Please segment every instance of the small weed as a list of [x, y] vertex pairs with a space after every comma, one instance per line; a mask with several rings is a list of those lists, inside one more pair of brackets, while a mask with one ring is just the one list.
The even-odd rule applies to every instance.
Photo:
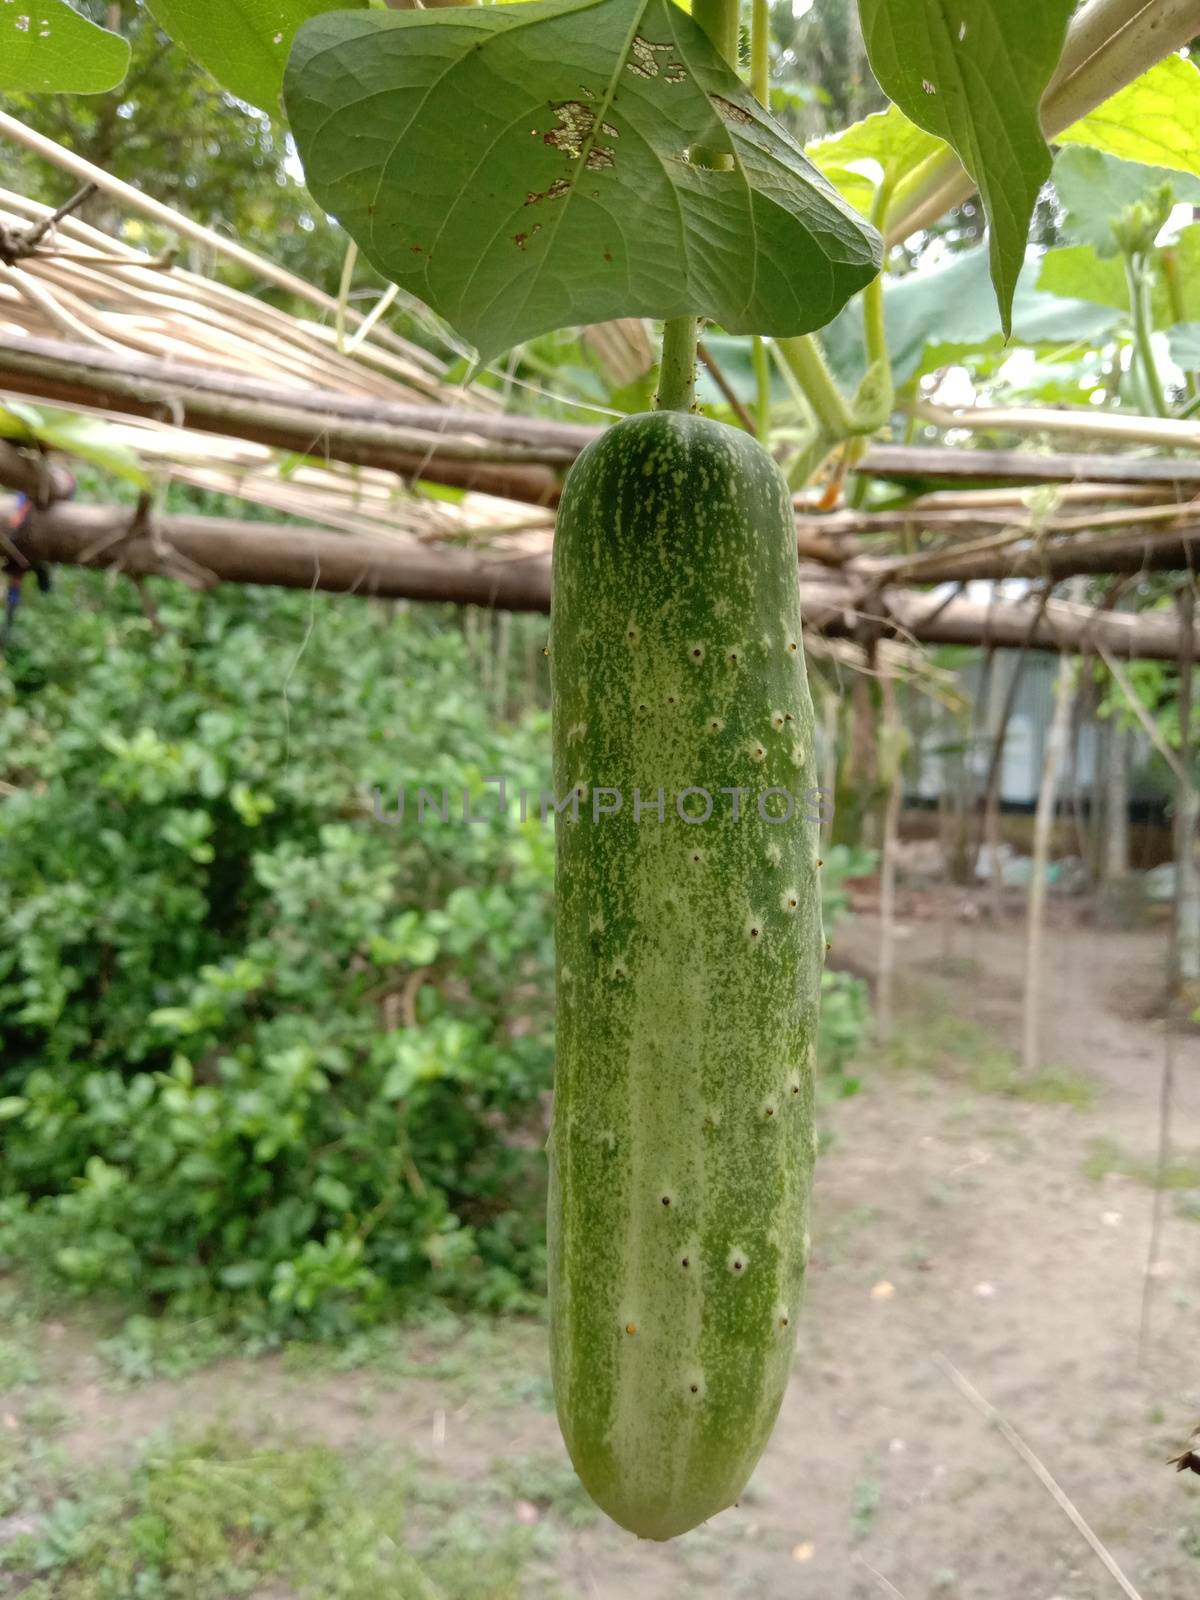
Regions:
[[875, 1480], [865, 1478], [857, 1480], [852, 1491], [851, 1508], [851, 1518], [853, 1538], [857, 1541], [862, 1541], [867, 1537], [882, 1503], [882, 1490]]
[[127, 1386], [157, 1378], [180, 1378], [230, 1353], [236, 1345], [229, 1335], [207, 1320], [191, 1321], [135, 1315], [129, 1318], [115, 1335], [98, 1343], [97, 1352], [112, 1380], [119, 1386]]
[[29, 1529], [0, 1547], [0, 1570], [27, 1600], [105, 1600], [135, 1596], [149, 1600], [227, 1600], [231, 1595], [287, 1594], [293, 1600], [428, 1600], [452, 1594], [456, 1600], [515, 1600], [531, 1546], [526, 1530], [492, 1529], [475, 1517], [469, 1538], [441, 1518], [436, 1532], [424, 1537], [404, 1526], [409, 1484], [393, 1469], [352, 1468], [330, 1449], [300, 1445], [260, 1449], [223, 1431], [152, 1446], [131, 1473], [106, 1471], [51, 1502]]
[[23, 1406], [22, 1419], [24, 1426], [37, 1436], [48, 1436], [58, 1431], [70, 1420], [71, 1412], [57, 1393], [50, 1391], [40, 1390], [31, 1395]]
[[910, 996], [910, 1013], [885, 1046], [879, 1046], [879, 1064], [896, 1070], [911, 1071], [957, 1079], [978, 1092], [1043, 1104], [1058, 1104], [1082, 1107], [1090, 1103], [1095, 1093], [1091, 1080], [1066, 1068], [1048, 1067], [1028, 1076], [1013, 1053], [1000, 1047], [984, 1027], [957, 1013], [947, 992], [935, 986], [923, 986], [917, 997]]
[[37, 1360], [20, 1342], [6, 1338], [0, 1338], [0, 1390], [9, 1390], [27, 1387], [38, 1382], [41, 1375]]
[[[1111, 1139], [1092, 1140], [1083, 1165], [1084, 1174], [1094, 1181], [1101, 1181], [1110, 1175], [1119, 1175], [1145, 1187], [1179, 1191], [1200, 1190], [1200, 1155], [1193, 1154], [1172, 1156], [1160, 1173], [1155, 1159], [1131, 1156]], [[1200, 1217], [1200, 1204], [1196, 1213]]]
[[551, 1513], [570, 1527], [583, 1527], [595, 1521], [600, 1513], [571, 1467], [558, 1457], [529, 1456], [493, 1465], [493, 1479], [496, 1484], [507, 1488], [513, 1497], [528, 1501], [542, 1511]]
[[978, 976], [981, 971], [981, 964], [977, 957], [957, 954], [940, 954], [921, 964], [936, 968], [938, 976], [944, 979], [970, 979]]
[[446, 1386], [442, 1400], [452, 1405], [471, 1400], [487, 1399], [499, 1404], [520, 1404], [540, 1385], [545, 1389], [544, 1330], [534, 1322], [509, 1317], [502, 1326], [486, 1319], [459, 1318], [447, 1312], [415, 1319], [401, 1326], [370, 1328], [340, 1345], [305, 1341], [285, 1344], [280, 1361], [285, 1372], [299, 1377], [365, 1369], [382, 1383], [424, 1380]]
[[1094, 1085], [1089, 1079], [1064, 1067], [1046, 1066], [1031, 1075], [1025, 1074], [1014, 1056], [1007, 1052], [993, 1050], [984, 1054], [968, 1072], [968, 1081], [981, 1092], [1042, 1104], [1067, 1105], [1081, 1108], [1089, 1105], [1094, 1097]]
[[1009, 1160], [1025, 1160], [1034, 1154], [1036, 1147], [1028, 1135], [1016, 1128], [995, 1126], [981, 1129], [979, 1135], [1000, 1146]]

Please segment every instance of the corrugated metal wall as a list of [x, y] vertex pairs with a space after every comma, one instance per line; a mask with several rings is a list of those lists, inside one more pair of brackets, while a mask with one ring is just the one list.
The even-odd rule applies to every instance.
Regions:
[[[915, 729], [916, 742], [910, 779], [915, 797], [931, 801], [960, 782], [964, 762], [980, 783], [985, 779], [1010, 686], [1021, 659], [1020, 651], [995, 651], [989, 670], [982, 657], [965, 665], [958, 673], [959, 688], [972, 710], [965, 721], [948, 713], [938, 714]], [[1038, 796], [1046, 740], [1053, 715], [1058, 656], [1048, 652], [1027, 652], [1006, 737], [1001, 777], [1001, 801], [1010, 805], [1033, 806]], [[1074, 770], [1068, 769], [1062, 776], [1063, 797], [1075, 791], [1085, 799], [1099, 783], [1103, 730], [1090, 715], [1079, 726]], [[1140, 764], [1150, 747], [1138, 730], [1133, 738], [1132, 764]]]

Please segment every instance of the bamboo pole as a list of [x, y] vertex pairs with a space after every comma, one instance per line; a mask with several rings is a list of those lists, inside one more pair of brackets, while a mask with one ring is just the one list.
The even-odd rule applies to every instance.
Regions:
[[[190, 516], [155, 517], [145, 532], [128, 538], [131, 508], [59, 503], [33, 513], [8, 551], [10, 562], [105, 566], [137, 576], [207, 574], [201, 581], [242, 583], [477, 604], [516, 611], [546, 612], [550, 604], [550, 553], [548, 541], [535, 547], [476, 549], [425, 539], [345, 534], [318, 527], [297, 527]], [[1111, 666], [1119, 658], [1178, 660], [1182, 629], [1170, 613], [1099, 612], [1066, 602], [1048, 602], [1031, 628], [1029, 603], [1005, 602], [989, 605], [896, 588], [877, 594], [851, 576], [801, 568], [801, 596], [808, 630], [831, 638], [856, 636], [865, 606], [881, 635], [909, 642], [1029, 647], [1067, 651], [1099, 650]], [[0, 522], [9, 507], [0, 496]]]
[[1023, 434], [1058, 434], [1119, 444], [1147, 444], [1166, 449], [1200, 449], [1200, 422], [1157, 416], [1142, 416], [1123, 411], [1099, 411], [1093, 408], [1005, 407], [978, 406], [954, 409], [920, 401], [911, 408], [914, 415], [942, 429], [963, 429], [974, 432], [1001, 431]]
[[1200, 997], [1200, 880], [1196, 859], [1197, 824], [1200, 819], [1200, 792], [1193, 777], [1194, 740], [1192, 735], [1195, 597], [1194, 584], [1190, 575], [1178, 597], [1178, 611], [1181, 631], [1178, 664], [1178, 712], [1180, 728], [1179, 764], [1180, 772], [1176, 790], [1175, 864], [1176, 876], [1171, 976], [1173, 996], [1189, 1007]]
[[[1077, 14], [1068, 33], [1063, 58], [1069, 70], [1053, 79], [1041, 107], [1042, 128], [1049, 139], [1063, 132], [1164, 57], [1188, 44], [1200, 31], [1200, 4], [1195, 0], [1146, 0], [1131, 17], [1122, 0], [1100, 0]], [[885, 243], [891, 246], [932, 225], [946, 212], [970, 197], [976, 186], [952, 151], [934, 156], [899, 187], [884, 224]]]
[[873, 446], [864, 456], [856, 470], [864, 475], [902, 482], [946, 480], [957, 483], [1017, 483], [1031, 485], [1102, 481], [1141, 486], [1154, 485], [1180, 492], [1200, 489], [1200, 461], [1183, 458], [1167, 460], [1132, 456], [1104, 456], [1085, 454], [1038, 455], [1030, 452], [919, 446]]

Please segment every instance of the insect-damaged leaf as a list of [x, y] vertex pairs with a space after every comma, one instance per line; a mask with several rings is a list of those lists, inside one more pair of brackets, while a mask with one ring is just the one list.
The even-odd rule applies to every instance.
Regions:
[[[761, 109], [689, 16], [668, 0], [532, 0], [520, 5], [429, 11], [330, 14], [310, 22], [298, 36], [284, 85], [287, 109], [313, 194], [344, 225], [376, 266], [448, 319], [488, 359], [524, 339], [555, 328], [628, 316], [707, 315], [732, 332], [801, 333], [825, 324], [879, 269], [880, 241], [809, 164], [798, 144]], [[700, 150], [725, 155], [729, 170], [714, 171], [690, 158]]]
[[1005, 333], [1010, 331], [1012, 299], [1024, 262], [1029, 226], [1038, 194], [1052, 167], [1040, 120], [1041, 99], [1060, 58], [1074, 0], [858, 0], [870, 64], [883, 89], [916, 124], [950, 143], [979, 188], [989, 220], [992, 273]]

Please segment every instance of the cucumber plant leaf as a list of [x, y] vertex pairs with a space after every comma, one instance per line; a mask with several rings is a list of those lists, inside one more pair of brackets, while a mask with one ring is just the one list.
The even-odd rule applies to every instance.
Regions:
[[1053, 168], [1053, 182], [1063, 213], [1063, 233], [1068, 239], [1093, 246], [1101, 255], [1115, 255], [1119, 249], [1113, 226], [1129, 207], [1147, 200], [1163, 183], [1169, 183], [1178, 202], [1200, 203], [1200, 178], [1186, 173], [1124, 160], [1095, 148], [1072, 146], [1059, 151]]
[[1171, 54], [1056, 138], [1059, 143], [1089, 146], [1125, 160], [1181, 171], [1200, 177], [1200, 68], [1191, 60]]
[[349, 9], [365, 6], [369, 0], [147, 0], [147, 5], [160, 27], [227, 90], [241, 99], [272, 114], [277, 114], [285, 66], [295, 34], [302, 23], [334, 7]]
[[[881, 241], [810, 164], [799, 145], [761, 108], [690, 17], [670, 0], [527, 0], [526, 4], [433, 11], [332, 13], [309, 22], [297, 36], [285, 81], [285, 103], [312, 194], [343, 225], [378, 269], [434, 308], [489, 360], [516, 343], [556, 328], [631, 316], [707, 315], [730, 332], [804, 333], [824, 324], [879, 271]], [[728, 170], [714, 170], [692, 158], [700, 151], [725, 156]]]
[[0, 92], [54, 92], [88, 94], [104, 93], [118, 86], [127, 74], [131, 47], [120, 35], [98, 26], [61, 0], [10, 0], [0, 6]]
[[1051, 169], [1051, 157], [1040, 123], [1040, 102], [1061, 56], [1073, 0], [882, 0], [858, 0], [870, 65], [884, 90], [914, 123], [950, 143], [978, 187], [989, 220], [991, 272], [1006, 336], [1011, 332], [1013, 298], [1024, 263], [1029, 227], [1038, 195]]
[[[888, 347], [897, 386], [969, 357], [973, 364], [987, 365], [980, 357], [994, 357], [996, 364], [1006, 358], [995, 296], [989, 282], [989, 258], [985, 246], [949, 255], [943, 262], [903, 276], [885, 278], [884, 291]], [[1013, 331], [1021, 343], [1040, 349], [1103, 342], [1123, 320], [1121, 310], [1076, 299], [1069, 287], [1058, 293], [1047, 293], [1039, 280], [1043, 257], [1032, 247], [1017, 283], [1013, 305]], [[849, 307], [825, 332], [822, 338], [835, 378], [849, 389], [861, 381], [867, 366], [861, 314]]]
[[868, 215], [881, 197], [884, 203], [900, 181], [911, 174], [927, 160], [943, 152], [946, 143], [913, 122], [895, 104], [884, 111], [871, 114], [841, 132], [809, 145], [805, 153], [855, 208]]

